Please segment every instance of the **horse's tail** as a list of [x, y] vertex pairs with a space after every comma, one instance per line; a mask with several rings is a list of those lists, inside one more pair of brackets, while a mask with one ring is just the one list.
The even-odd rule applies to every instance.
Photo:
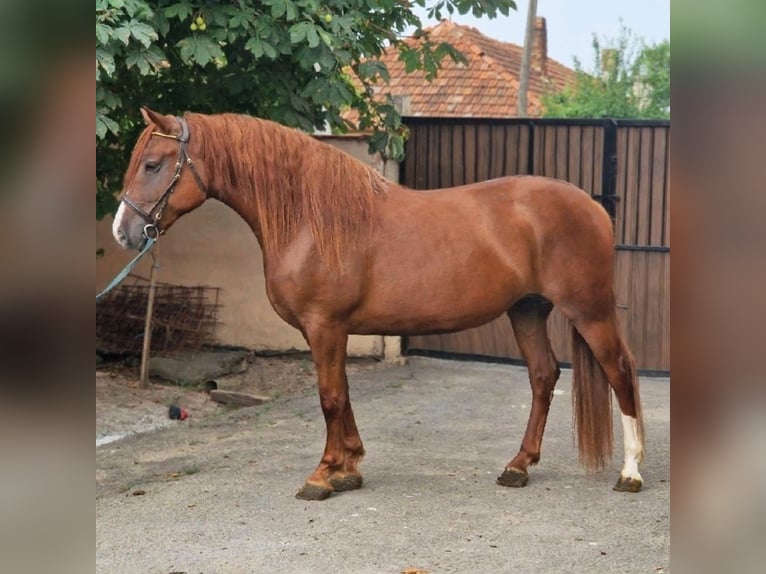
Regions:
[[613, 439], [612, 424], [611, 391], [607, 377], [587, 343], [572, 324], [572, 364], [573, 370], [572, 399], [573, 413], [579, 451], [580, 460], [590, 471], [601, 470], [611, 460]]

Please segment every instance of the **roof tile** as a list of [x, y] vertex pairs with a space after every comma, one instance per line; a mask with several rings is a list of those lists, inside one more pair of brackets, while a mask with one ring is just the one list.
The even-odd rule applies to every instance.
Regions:
[[[422, 71], [405, 74], [404, 65], [398, 58], [398, 52], [390, 47], [379, 59], [387, 65], [390, 75], [390, 84], [381, 87], [381, 92], [409, 98], [409, 115], [417, 116], [470, 117], [517, 117], [518, 78], [521, 66], [522, 48], [515, 44], [503, 42], [487, 37], [474, 28], [444, 20], [426, 31], [431, 41], [447, 41], [460, 51], [468, 61], [467, 67], [446, 57], [437, 76], [430, 84]], [[548, 57], [545, 77], [537, 70], [531, 70], [528, 99], [530, 115], [539, 115], [543, 109], [539, 98], [551, 88], [560, 89], [574, 81], [576, 72]], [[346, 119], [354, 122], [357, 116], [353, 111], [345, 114]], [[405, 42], [413, 46], [418, 40], [409, 37]]]

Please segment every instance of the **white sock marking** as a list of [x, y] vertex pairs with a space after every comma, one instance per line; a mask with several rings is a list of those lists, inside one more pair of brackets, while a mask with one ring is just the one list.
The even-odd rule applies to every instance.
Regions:
[[624, 478], [631, 478], [643, 482], [640, 474], [638, 470], [638, 465], [641, 461], [643, 457], [643, 446], [639, 440], [638, 435], [638, 423], [636, 418], [622, 414], [621, 416], [623, 425], [624, 447], [625, 454], [624, 465], [620, 475]]

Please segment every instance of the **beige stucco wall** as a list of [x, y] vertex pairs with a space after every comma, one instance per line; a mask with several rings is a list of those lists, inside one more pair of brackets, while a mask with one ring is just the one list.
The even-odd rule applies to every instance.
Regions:
[[[215, 200], [209, 200], [199, 208], [177, 221], [169, 232], [157, 244], [160, 265], [157, 281], [180, 285], [205, 285], [222, 288], [219, 317], [221, 324], [216, 332], [220, 344], [240, 346], [257, 350], [308, 350], [307, 345], [299, 332], [282, 321], [273, 310], [266, 296], [261, 251], [256, 239], [247, 225], [233, 210]], [[118, 247], [111, 234], [112, 217], [107, 217], [96, 225], [97, 247], [103, 249], [104, 255], [96, 260], [96, 290], [103, 288], [135, 254]], [[356, 137], [323, 137], [322, 139], [337, 146], [382, 172], [391, 179], [398, 181], [398, 165], [367, 154], [367, 141]], [[347, 350], [353, 355], [396, 356], [399, 345], [398, 338], [371, 336], [351, 336]], [[135, 269], [135, 273], [145, 277], [149, 276], [151, 258], [147, 255]]]

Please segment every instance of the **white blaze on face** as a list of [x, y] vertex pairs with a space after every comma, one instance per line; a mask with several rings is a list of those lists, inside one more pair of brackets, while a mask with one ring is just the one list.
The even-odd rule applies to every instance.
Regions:
[[120, 203], [119, 207], [114, 219], [112, 229], [115, 240], [123, 247], [128, 247], [128, 241], [126, 236], [121, 230], [122, 225], [123, 221], [125, 215], [126, 207], [124, 203]]
[[624, 478], [631, 478], [643, 482], [640, 474], [638, 471], [638, 465], [643, 458], [643, 446], [640, 441], [638, 435], [638, 423], [636, 418], [622, 414], [622, 419], [625, 456], [624, 465], [620, 475]]

